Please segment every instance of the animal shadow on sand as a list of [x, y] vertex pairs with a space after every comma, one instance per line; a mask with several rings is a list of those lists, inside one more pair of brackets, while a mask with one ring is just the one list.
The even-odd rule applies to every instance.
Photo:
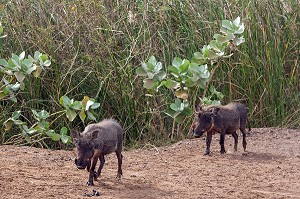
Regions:
[[118, 192], [118, 196], [122, 195], [124, 192], [124, 194], [125, 195], [120, 198], [134, 198], [132, 199], [139, 198], [153, 198], [164, 197], [172, 195], [172, 192], [167, 191], [160, 189], [154, 185], [150, 183], [145, 183], [144, 180], [128, 178], [122, 178], [119, 182], [115, 179], [110, 179], [108, 178], [101, 181], [96, 182], [94, 188], [99, 189], [100, 187], [103, 191], [105, 190], [109, 192], [111, 192], [111, 190], [114, 190]]
[[286, 156], [271, 154], [272, 153], [267, 153], [249, 152], [245, 152], [240, 155], [234, 154], [228, 154], [228, 158], [229, 156], [232, 160], [233, 159], [250, 162], [270, 162], [282, 159], [286, 158], [284, 157]]

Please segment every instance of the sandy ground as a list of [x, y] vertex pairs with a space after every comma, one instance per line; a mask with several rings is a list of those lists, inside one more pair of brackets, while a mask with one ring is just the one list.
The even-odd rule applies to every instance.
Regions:
[[[100, 179], [91, 187], [86, 186], [88, 175], [87, 170], [77, 170], [74, 163], [75, 151], [50, 150], [28, 147], [6, 146], [0, 146], [0, 198], [129, 198], [133, 199], [138, 198], [154, 199], [171, 198], [258, 198], [300, 198], [300, 130], [268, 128], [266, 129], [253, 129], [247, 138], [248, 146], [248, 151], [244, 154], [241, 143], [242, 139], [239, 135], [238, 152], [233, 152], [233, 139], [230, 135], [225, 137], [225, 147], [228, 153], [220, 155], [219, 138], [217, 134], [213, 136], [212, 147], [212, 154], [208, 156], [203, 156], [205, 148], [205, 139], [203, 138], [181, 141], [170, 146], [157, 148], [152, 145], [145, 145], [143, 149], [133, 150], [123, 152], [123, 176], [121, 181], [117, 181], [115, 177], [117, 172], [117, 160], [115, 154], [111, 154], [106, 157], [106, 162]], [[100, 196], [92, 195], [94, 189]]]

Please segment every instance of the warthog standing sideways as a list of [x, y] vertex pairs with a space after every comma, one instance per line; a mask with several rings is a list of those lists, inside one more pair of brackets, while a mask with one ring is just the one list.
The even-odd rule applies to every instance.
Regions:
[[[97, 180], [100, 175], [105, 162], [104, 155], [114, 152], [116, 153], [118, 160], [118, 169], [117, 178], [120, 179], [122, 175], [122, 157], [123, 157], [121, 153], [122, 149], [123, 131], [121, 127], [115, 120], [111, 119], [107, 119], [95, 124], [89, 124], [81, 134], [76, 131], [71, 131], [72, 137], [77, 149], [77, 158], [75, 159], [75, 163], [78, 169], [84, 169], [86, 168], [89, 173], [89, 177], [87, 185], [93, 185], [93, 180]], [[100, 161], [100, 165], [96, 174], [95, 167], [97, 163], [98, 157]]]
[[205, 132], [207, 132], [206, 141], [206, 150], [204, 155], [208, 155], [210, 152], [210, 147], [213, 133], [216, 132], [220, 133], [220, 137], [221, 153], [226, 153], [224, 145], [225, 134], [232, 134], [235, 142], [234, 145], [234, 150], [237, 151], [238, 137], [237, 131], [239, 128], [243, 135], [243, 144], [244, 152], [246, 149], [246, 132], [247, 114], [247, 110], [244, 104], [238, 103], [231, 103], [224, 106], [214, 105], [202, 107], [196, 111], [195, 118], [195, 122], [193, 125], [194, 137], [199, 137]]

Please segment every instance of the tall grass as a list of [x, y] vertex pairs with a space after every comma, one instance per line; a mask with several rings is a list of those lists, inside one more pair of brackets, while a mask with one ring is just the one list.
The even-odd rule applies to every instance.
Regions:
[[[251, 125], [256, 127], [271, 126], [300, 127], [300, 83], [299, 79], [300, 5], [298, 0], [284, 1], [237, 1], [233, 0], [223, 1], [190, 0], [182, 1], [169, 0], [143, 1], [109, 1], [87, 0], [72, 1], [60, 0], [44, 0], [32, 1], [18, 0], [4, 2], [0, 8], [2, 23], [8, 36], [3, 42], [0, 57], [7, 58], [13, 53], [19, 53], [24, 50], [30, 55], [36, 50], [47, 53], [52, 59], [51, 69], [47, 70], [41, 79], [28, 78], [25, 92], [18, 95], [18, 104], [7, 101], [0, 101], [1, 112], [0, 124], [15, 110], [21, 110], [30, 118], [30, 109], [45, 109], [51, 112], [60, 111], [59, 98], [66, 94], [72, 98], [80, 100], [86, 95], [95, 98], [101, 105], [97, 112], [99, 120], [106, 117], [113, 117], [120, 121], [125, 130], [125, 140], [128, 145], [141, 141], [159, 141], [166, 142], [173, 122], [162, 112], [173, 97], [166, 89], [154, 97], [146, 97], [141, 80], [136, 77], [135, 70], [141, 62], [154, 55], [167, 67], [174, 57], [190, 58], [212, 39], [214, 33], [218, 31], [222, 19], [233, 19], [240, 15], [246, 24], [245, 37], [246, 41], [229, 60], [224, 60], [216, 72], [212, 84], [225, 94], [224, 104], [232, 100], [246, 102], [249, 108]], [[63, 125], [67, 125], [71, 128], [83, 128], [83, 124], [77, 121], [70, 124], [62, 117], [53, 124], [58, 130]], [[185, 136], [193, 118], [189, 118], [180, 128], [180, 138]], [[200, 96], [201, 92], [195, 91], [194, 96]]]

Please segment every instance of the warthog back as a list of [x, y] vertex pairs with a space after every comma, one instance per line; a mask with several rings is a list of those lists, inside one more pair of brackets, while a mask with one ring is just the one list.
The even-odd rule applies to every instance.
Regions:
[[115, 120], [111, 119], [107, 119], [95, 124], [91, 124], [87, 126], [81, 134], [85, 137], [94, 137], [95, 149], [97, 149], [101, 151], [103, 155], [104, 155], [108, 154], [117, 150], [122, 150], [123, 131], [121, 127]]

